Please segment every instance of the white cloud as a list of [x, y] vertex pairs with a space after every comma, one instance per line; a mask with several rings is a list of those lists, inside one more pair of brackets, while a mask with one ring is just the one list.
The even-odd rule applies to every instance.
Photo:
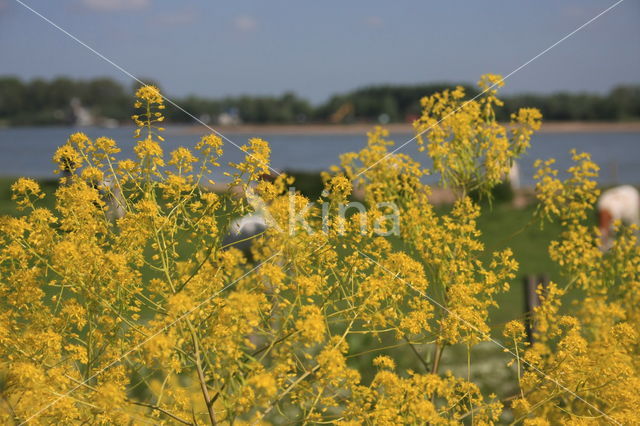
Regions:
[[151, 0], [81, 0], [81, 3], [86, 7], [92, 10], [99, 11], [110, 11], [133, 10], [142, 9], [147, 7], [151, 4]]
[[234, 19], [233, 24], [234, 28], [239, 31], [244, 32], [249, 32], [254, 31], [257, 27], [257, 22], [254, 17], [248, 16], [239, 16]]
[[378, 16], [369, 16], [371, 17], [367, 17], [365, 21], [368, 26], [374, 28], [379, 28], [383, 26], [384, 22], [382, 18]]

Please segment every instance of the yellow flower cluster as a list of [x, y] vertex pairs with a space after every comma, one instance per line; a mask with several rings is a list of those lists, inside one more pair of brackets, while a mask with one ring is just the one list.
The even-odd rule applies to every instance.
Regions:
[[521, 109], [511, 116], [511, 122], [508, 128], [496, 121], [494, 108], [502, 106], [502, 102], [496, 97], [498, 89], [503, 85], [502, 76], [487, 74], [477, 83], [481, 90], [480, 95], [465, 101], [465, 90], [460, 86], [453, 90], [447, 90], [422, 99], [423, 114], [414, 124], [417, 133], [417, 141], [421, 151], [427, 151], [433, 162], [434, 168], [440, 175], [442, 183], [464, 193], [476, 190], [488, 195], [491, 188], [504, 179], [515, 160], [521, 156], [529, 146], [531, 136], [541, 125], [541, 115], [538, 110], [530, 108]]
[[[233, 164], [232, 183], [262, 200], [272, 226], [253, 240], [251, 261], [232, 245], [222, 247], [223, 234], [233, 219], [254, 207], [231, 187], [223, 193], [209, 192], [204, 184], [223, 157], [221, 137], [204, 135], [194, 148], [166, 149], [161, 134], [163, 99], [157, 88], [147, 86], [138, 90], [135, 159], [116, 160], [117, 142], [76, 133], [54, 155], [62, 176], [53, 211], [40, 206], [44, 193], [34, 180], [20, 178], [12, 188], [20, 215], [0, 217], [0, 418], [3, 424], [200, 424], [204, 423], [467, 424], [495, 424], [509, 418], [527, 424], [595, 424], [609, 420], [624, 424], [638, 423], [640, 296], [640, 256], [634, 229], [621, 230], [614, 246], [605, 254], [598, 249], [596, 232], [584, 222], [598, 194], [593, 178], [597, 169], [585, 154], [573, 154], [576, 164], [563, 182], [549, 162], [540, 164], [537, 190], [540, 215], [561, 221], [565, 229], [551, 245], [550, 255], [562, 268], [566, 282], [540, 289], [541, 306], [535, 311], [535, 344], [528, 346], [523, 322], [508, 321], [503, 336], [512, 361], [497, 358], [491, 367], [512, 375], [512, 393], [495, 396], [472, 373], [471, 350], [495, 340], [489, 315], [514, 280], [518, 265], [510, 249], [486, 253], [477, 223], [481, 207], [465, 195], [473, 189], [487, 190], [503, 179], [512, 161], [524, 152], [541, 119], [537, 110], [523, 109], [514, 115], [509, 130], [495, 121], [496, 91], [503, 79], [488, 74], [479, 82], [484, 95], [468, 102], [461, 87], [423, 99], [424, 113], [416, 123], [420, 143], [429, 153], [444, 182], [460, 190], [452, 210], [438, 213], [429, 200], [431, 189], [422, 180], [427, 171], [407, 155], [390, 151], [394, 144], [385, 128], [373, 128], [362, 151], [341, 155], [340, 164], [323, 175], [325, 186], [320, 205], [309, 206], [306, 196], [288, 191], [294, 180], [284, 174], [268, 180], [270, 147], [263, 139], [250, 139], [242, 162]], [[355, 192], [363, 194], [369, 210], [351, 215], [335, 215]], [[398, 236], [378, 232], [391, 209], [401, 218]], [[571, 285], [579, 286], [585, 298], [569, 312], [562, 299]], [[461, 374], [451, 359], [467, 350], [467, 374]]]
[[[542, 304], [535, 310], [536, 342], [527, 350], [518, 354], [518, 366], [521, 390], [520, 396], [512, 402], [517, 421], [524, 420], [525, 424], [599, 423], [637, 424], [640, 407], [640, 395], [631, 389], [640, 382], [637, 348], [640, 340], [637, 330], [640, 325], [637, 307], [640, 284], [640, 249], [634, 227], [622, 230], [613, 247], [606, 253], [600, 250], [598, 231], [586, 223], [599, 192], [595, 181], [598, 168], [587, 155], [571, 151], [575, 165], [567, 170], [568, 177], [564, 180], [558, 178], [559, 172], [552, 168], [553, 161], [538, 162], [537, 184], [538, 212], [544, 218], [559, 219], [564, 228], [557, 240], [552, 242], [549, 248], [550, 257], [559, 264], [567, 282], [563, 289], [553, 282], [546, 288], [540, 287], [538, 291]], [[579, 286], [583, 294], [577, 309], [569, 314], [562, 314], [563, 297], [572, 286]], [[519, 327], [510, 325], [505, 330], [505, 335], [513, 336], [516, 352], [522, 339]]]

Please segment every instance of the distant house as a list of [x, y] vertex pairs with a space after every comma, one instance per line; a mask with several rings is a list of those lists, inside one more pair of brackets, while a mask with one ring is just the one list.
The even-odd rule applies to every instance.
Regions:
[[237, 108], [230, 108], [230, 109], [218, 115], [217, 119], [218, 125], [229, 126], [237, 125], [241, 124], [241, 120], [239, 112]]
[[91, 112], [87, 108], [83, 107], [81, 102], [79, 98], [72, 98], [70, 102], [71, 114], [71, 120], [74, 126], [81, 127], [86, 127], [95, 125], [95, 119]]

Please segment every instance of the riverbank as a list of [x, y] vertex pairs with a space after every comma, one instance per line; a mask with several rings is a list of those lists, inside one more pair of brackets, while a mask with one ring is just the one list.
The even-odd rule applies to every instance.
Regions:
[[[289, 125], [259, 125], [245, 124], [230, 126], [210, 125], [214, 129], [223, 134], [236, 134], [269, 135], [274, 134], [299, 135], [318, 135], [327, 134], [350, 135], [363, 135], [374, 127], [375, 123], [357, 123], [355, 124], [311, 124]], [[640, 122], [544, 122], [540, 132], [547, 133], [595, 133], [618, 132], [640, 132]], [[180, 134], [205, 134], [208, 130], [205, 126], [198, 124], [179, 126], [169, 126], [168, 131]], [[415, 132], [411, 123], [392, 123], [383, 126], [392, 133], [410, 134]]]

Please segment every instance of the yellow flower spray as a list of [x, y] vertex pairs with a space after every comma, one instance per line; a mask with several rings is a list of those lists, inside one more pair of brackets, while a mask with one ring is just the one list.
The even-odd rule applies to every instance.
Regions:
[[[508, 322], [503, 338], [514, 359], [497, 367], [513, 372], [516, 394], [495, 396], [468, 374], [461, 378], [450, 371], [447, 352], [493, 342], [490, 312], [498, 308], [496, 295], [509, 290], [519, 266], [509, 248], [485, 255], [477, 223], [482, 208], [465, 195], [476, 189], [486, 193], [503, 178], [514, 160], [523, 154], [542, 117], [535, 109], [521, 109], [508, 127], [494, 120], [501, 78], [489, 74], [480, 80], [483, 96], [468, 102], [461, 87], [424, 98], [422, 115], [415, 123], [419, 144], [430, 156], [443, 184], [454, 187], [461, 196], [448, 214], [438, 214], [429, 201], [430, 187], [421, 181], [426, 172], [408, 155], [388, 152], [393, 143], [385, 129], [374, 128], [363, 151], [343, 154], [340, 165], [324, 175], [326, 190], [319, 205], [304, 209], [310, 200], [286, 190], [294, 181], [283, 174], [272, 182], [260, 178], [269, 171], [270, 146], [262, 139], [249, 140], [244, 161], [232, 165], [232, 184], [263, 198], [274, 225], [253, 241], [253, 264], [234, 246], [222, 247], [222, 238], [231, 220], [253, 207], [230, 190], [220, 194], [204, 190], [209, 175], [221, 162], [223, 143], [217, 135], [203, 136], [193, 149], [174, 147], [162, 138], [163, 99], [156, 87], [146, 86], [137, 91], [135, 159], [116, 160], [117, 142], [76, 133], [53, 156], [62, 175], [53, 211], [39, 206], [44, 193], [35, 181], [21, 178], [12, 187], [20, 215], [0, 218], [0, 417], [5, 424], [137, 424], [324, 423], [347, 424], [494, 424], [508, 418], [528, 424], [638, 423], [639, 342], [640, 255], [633, 230], [622, 230], [608, 254], [598, 250], [596, 230], [585, 221], [598, 193], [593, 177], [597, 169], [585, 154], [575, 154], [568, 181], [559, 180], [551, 162], [540, 163], [537, 189], [539, 216], [561, 222], [565, 229], [551, 245], [549, 255], [563, 267], [565, 281], [540, 290], [542, 304], [536, 311], [536, 344], [526, 346], [522, 322]], [[335, 215], [355, 190], [362, 191], [369, 210], [349, 216]], [[578, 286], [586, 297], [568, 313], [562, 310], [567, 289]], [[110, 220], [106, 196], [118, 189], [124, 215]], [[400, 216], [398, 235], [384, 234], [390, 209]], [[304, 217], [292, 218], [291, 206]]]

